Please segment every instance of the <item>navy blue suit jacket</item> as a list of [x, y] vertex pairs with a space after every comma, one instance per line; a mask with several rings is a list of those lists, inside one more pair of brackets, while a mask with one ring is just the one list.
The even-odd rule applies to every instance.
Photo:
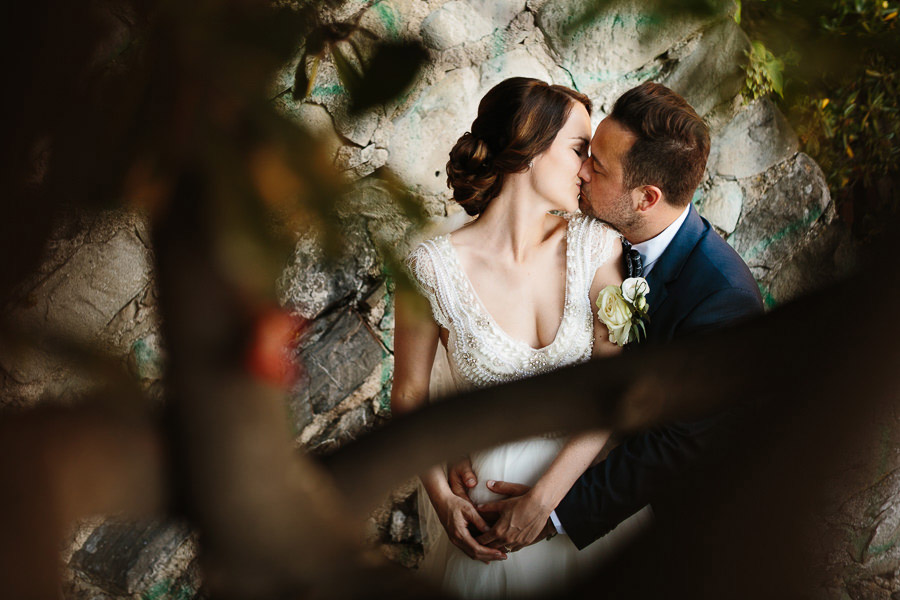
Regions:
[[[658, 517], [663, 518], [666, 496], [671, 493], [686, 467], [703, 453], [723, 426], [720, 414], [702, 420], [675, 423], [627, 437], [600, 463], [588, 469], [574, 485], [555, 510], [567, 533], [578, 548], [582, 548], [603, 535], [650, 502]], [[692, 206], [687, 218], [648, 276], [650, 315], [645, 344], [657, 344], [714, 329], [762, 312], [763, 306], [758, 287], [747, 266], [735, 251], [709, 225]]]

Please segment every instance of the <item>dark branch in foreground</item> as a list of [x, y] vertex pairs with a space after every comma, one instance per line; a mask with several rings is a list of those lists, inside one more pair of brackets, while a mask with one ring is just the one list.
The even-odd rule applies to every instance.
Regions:
[[[868, 272], [734, 328], [663, 347], [636, 350], [610, 360], [596, 361], [490, 389], [479, 390], [432, 405], [419, 412], [397, 418], [388, 425], [343, 448], [324, 461], [355, 510], [366, 512], [394, 485], [439, 461], [508, 440], [555, 430], [579, 430], [602, 427], [625, 433], [680, 419], [693, 418], [735, 405], [761, 405], [760, 410], [775, 424], [785, 412], [814, 402], [823, 406], [850, 382], [859, 390], [861, 385], [893, 390], [900, 378], [893, 365], [900, 364], [900, 352], [893, 341], [900, 335], [900, 319], [892, 307], [900, 305], [899, 277]], [[860, 292], [878, 280], [878, 294], [868, 295], [864, 311], [853, 310], [851, 330], [846, 307], [860, 306]]]

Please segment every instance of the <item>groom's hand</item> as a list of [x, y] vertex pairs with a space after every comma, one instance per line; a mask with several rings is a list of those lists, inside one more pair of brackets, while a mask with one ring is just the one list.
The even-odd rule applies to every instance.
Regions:
[[458, 547], [471, 558], [487, 563], [496, 560], [505, 560], [507, 557], [506, 553], [495, 548], [485, 546], [476, 541], [470, 529], [471, 526], [481, 532], [488, 532], [490, 528], [468, 499], [464, 500], [452, 494], [448, 494], [443, 501], [434, 505], [439, 519], [444, 527], [451, 542]]
[[448, 464], [448, 482], [452, 492], [461, 498], [469, 500], [468, 490], [477, 485], [477, 478], [472, 468], [471, 462], [469, 456], [463, 456], [458, 460]]
[[490, 531], [477, 538], [477, 542], [488, 547], [503, 549], [507, 551], [516, 551], [543, 539], [555, 530], [549, 517], [552, 507], [544, 506], [529, 494], [531, 490], [530, 486], [499, 481], [489, 481], [486, 486], [492, 491], [509, 497], [505, 499], [477, 506], [480, 513], [499, 513], [499, 518]]

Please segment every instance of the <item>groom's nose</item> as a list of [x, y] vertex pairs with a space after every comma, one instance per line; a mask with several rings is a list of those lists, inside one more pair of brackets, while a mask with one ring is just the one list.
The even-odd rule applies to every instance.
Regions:
[[585, 183], [590, 182], [590, 171], [589, 164], [591, 160], [589, 156], [582, 164], [578, 173], [578, 177]]

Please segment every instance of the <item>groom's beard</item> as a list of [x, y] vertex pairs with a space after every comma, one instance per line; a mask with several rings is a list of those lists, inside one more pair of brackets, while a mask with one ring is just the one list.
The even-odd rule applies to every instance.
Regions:
[[625, 192], [613, 201], [610, 207], [601, 211], [596, 211], [588, 195], [582, 191], [579, 197], [579, 206], [582, 212], [610, 225], [624, 235], [627, 239], [629, 233], [639, 228], [643, 223], [643, 215], [633, 210], [631, 206], [630, 192]]

